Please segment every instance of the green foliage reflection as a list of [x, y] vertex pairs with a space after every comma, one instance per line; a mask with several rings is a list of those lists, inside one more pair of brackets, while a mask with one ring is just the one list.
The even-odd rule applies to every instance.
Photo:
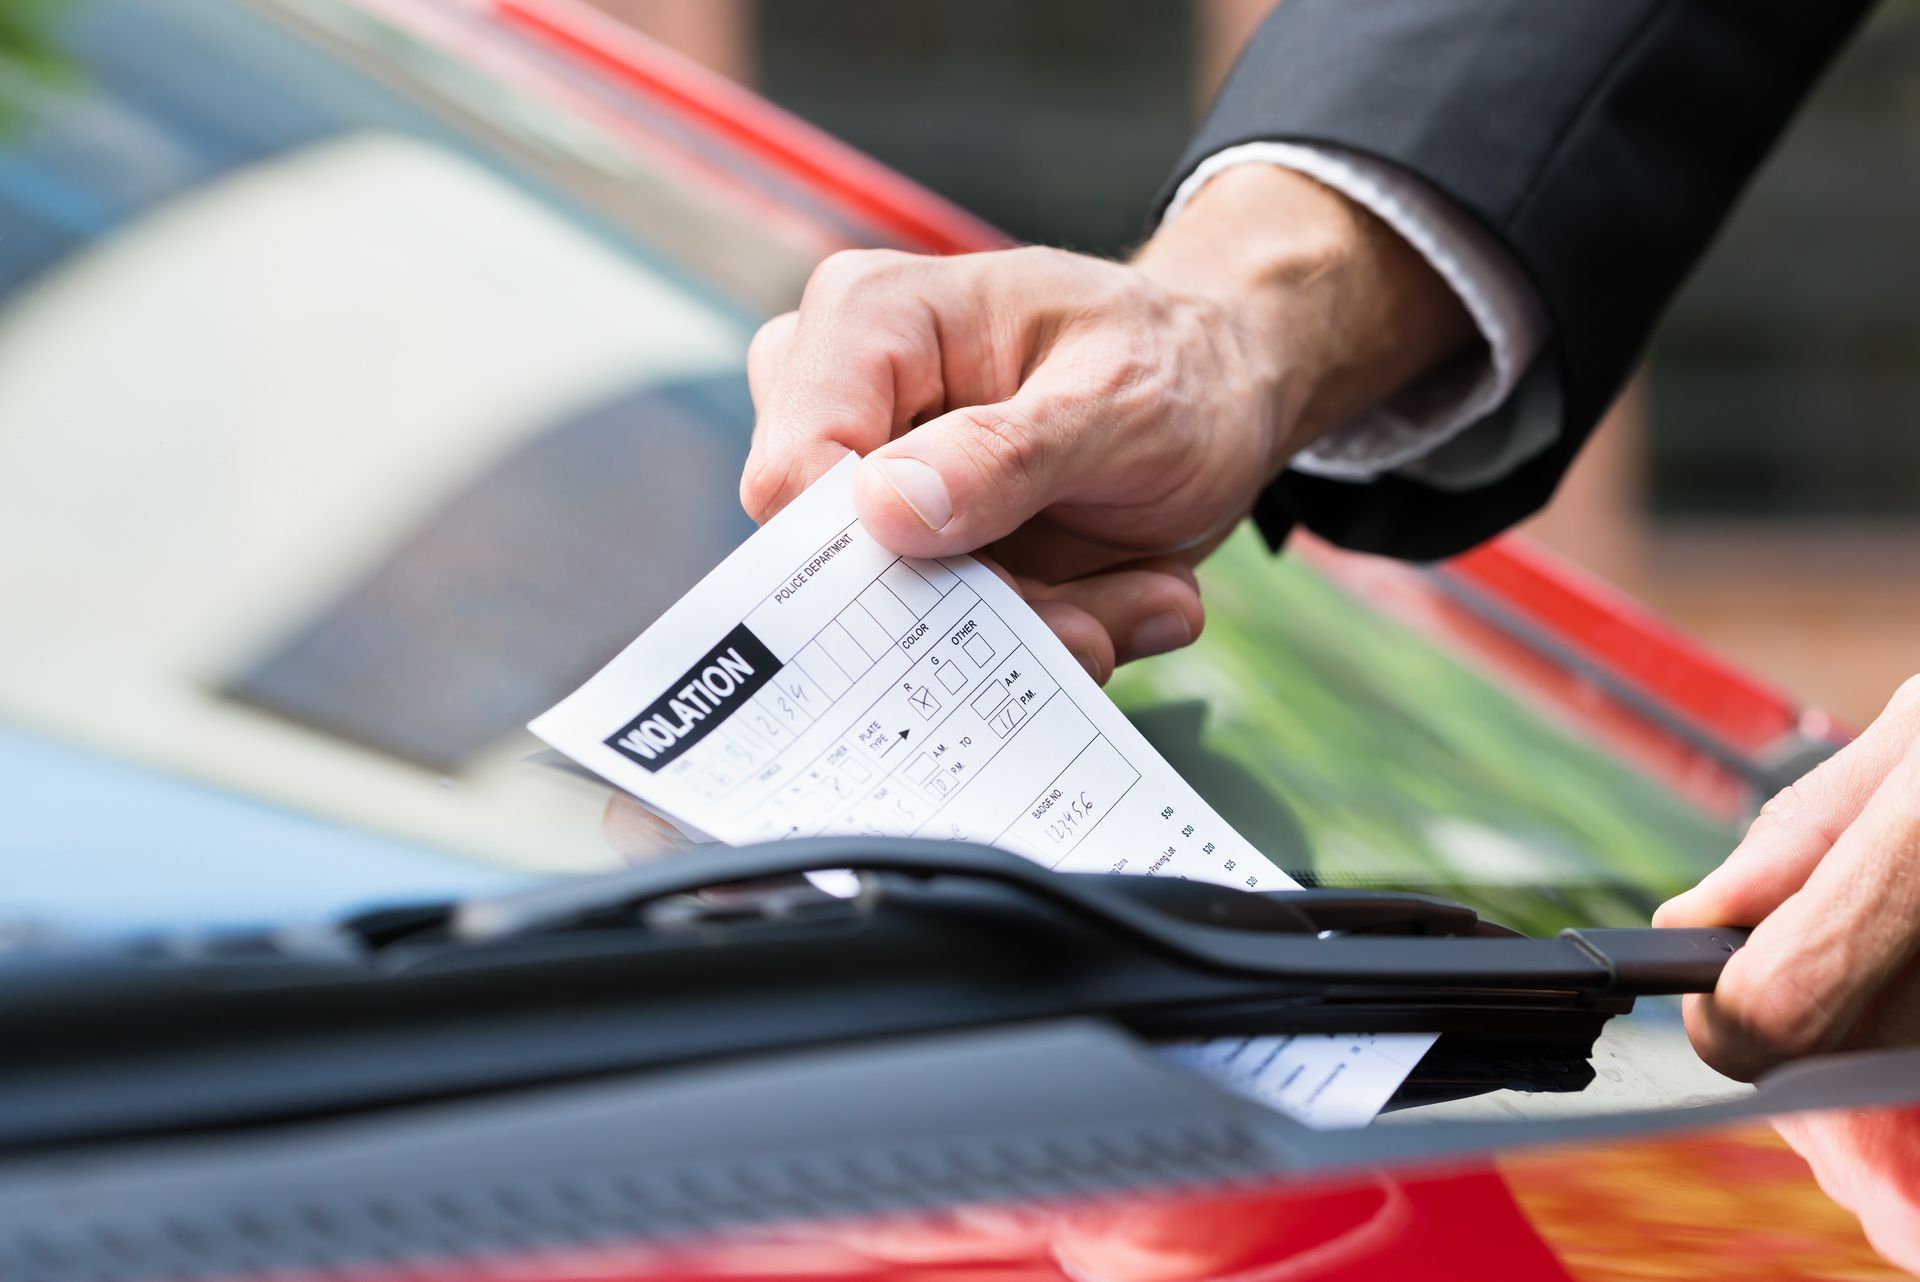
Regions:
[[58, 45], [53, 33], [60, 19], [72, 9], [72, 0], [0, 0], [0, 131], [15, 124], [34, 88], [63, 80], [72, 74], [73, 65]]
[[1272, 559], [1249, 530], [1222, 547], [1201, 573], [1210, 613], [1206, 634], [1191, 651], [1127, 667], [1115, 678], [1111, 692], [1147, 734], [1242, 833], [1289, 869], [1309, 871], [1326, 884], [1416, 887], [1461, 898], [1509, 924], [1538, 933], [1574, 922], [1633, 924], [1661, 899], [1688, 885], [1725, 855], [1733, 834], [1677, 797], [1408, 630], [1384, 619], [1292, 559]]

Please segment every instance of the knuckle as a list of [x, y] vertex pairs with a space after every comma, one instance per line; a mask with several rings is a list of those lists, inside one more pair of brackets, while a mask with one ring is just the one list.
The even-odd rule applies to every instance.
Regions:
[[964, 448], [972, 463], [990, 483], [1023, 483], [1038, 474], [1045, 465], [1046, 444], [1030, 419], [1005, 407], [971, 409], [963, 413], [969, 429], [963, 434]]
[[1782, 825], [1793, 823], [1803, 810], [1804, 791], [1799, 781], [1788, 784], [1764, 803], [1754, 820], [1756, 824]]
[[1098, 405], [1108, 420], [1173, 420], [1182, 391], [1167, 358], [1147, 327], [1116, 320], [1106, 325], [1098, 335], [1058, 351], [1054, 357], [1062, 377], [1050, 381], [1046, 397], [1050, 407], [1068, 412], [1074, 403]]
[[899, 377], [936, 366], [939, 353], [917, 335], [896, 329], [886, 329], [874, 335], [860, 361], [868, 379], [876, 385], [890, 389]]
[[756, 331], [748, 345], [749, 359], [764, 358], [771, 354], [789, 338], [794, 327], [797, 316], [795, 312], [790, 311], [767, 320]]
[[1784, 787], [1767, 800], [1755, 815], [1747, 830], [1746, 838], [1780, 840], [1796, 836], [1810, 824], [1811, 816], [1807, 801], [1807, 781], [1803, 778]]
[[905, 263], [912, 261], [912, 256], [897, 251], [870, 249], [840, 250], [828, 256], [817, 265], [807, 287], [807, 294], [814, 295], [823, 291], [829, 293], [843, 293], [870, 286], [875, 282], [895, 273]]
[[995, 256], [1000, 264], [1017, 271], [1050, 271], [1062, 266], [1077, 264], [1082, 257], [1054, 247], [1039, 245], [1024, 245], [1001, 251]]
[[1780, 1064], [1826, 1050], [1835, 1033], [1836, 1006], [1831, 996], [1793, 957], [1755, 953], [1760, 960], [1749, 966], [1730, 965], [1713, 995], [1716, 1034], [1702, 1053], [1709, 1065], [1729, 1076], [1748, 1079]]
[[[1900, 759], [1899, 769], [1906, 773], [1910, 780], [1916, 773], [1920, 773], [1920, 736], [1916, 736], [1903, 750]], [[1920, 807], [1920, 794], [1909, 788], [1909, 794], [1915, 798], [1915, 807]], [[1916, 822], [1920, 822], [1920, 810], [1916, 810], [1915, 815]]]
[[1895, 691], [1891, 697], [1887, 706], [1887, 712], [1905, 717], [1920, 716], [1920, 674], [1906, 679]]
[[1129, 273], [1105, 261], [1075, 252], [1047, 246], [1028, 245], [979, 256], [980, 265], [994, 271], [1028, 297], [1045, 299], [1048, 306], [1083, 315], [1105, 315], [1120, 296]]
[[1759, 995], [1741, 1012], [1742, 1043], [1740, 1053], [1743, 1075], [1752, 1076], [1776, 1066], [1817, 1053], [1826, 1048], [1831, 1024], [1818, 1008], [1807, 1009], [1805, 996], [1777, 989]]
[[1130, 415], [1163, 410], [1173, 390], [1165, 367], [1155, 354], [1132, 344], [1111, 353], [1096, 371], [1092, 393], [1119, 413]]

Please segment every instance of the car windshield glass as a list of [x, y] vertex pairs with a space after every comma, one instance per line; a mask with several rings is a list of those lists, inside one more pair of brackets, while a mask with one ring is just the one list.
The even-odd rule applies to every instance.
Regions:
[[[0, 534], [11, 551], [0, 562], [0, 713], [7, 754], [34, 765], [39, 786], [7, 809], [0, 838], [31, 874], [12, 883], [28, 906], [58, 913], [48, 896], [111, 897], [113, 848], [182, 860], [153, 910], [190, 898], [183, 876], [214, 897], [231, 847], [263, 838], [220, 812], [220, 793], [499, 866], [547, 870], [605, 866], [593, 790], [522, 763], [525, 720], [593, 670], [748, 530], [733, 495], [750, 421], [741, 365], [748, 336], [835, 243], [830, 232], [765, 214], [658, 138], [637, 147], [645, 119], [563, 103], [547, 86], [552, 74], [496, 32], [453, 11], [355, 4], [38, 0], [0, 22]], [[195, 786], [157, 831], [115, 803], [155, 782], [99, 763], [131, 764]]]
[[[1538, 935], [1576, 924], [1643, 925], [1654, 907], [1719, 862], [1733, 837], [1730, 816], [1680, 791], [1560, 709], [1530, 696], [1502, 665], [1475, 660], [1377, 609], [1343, 577], [1331, 578], [1297, 557], [1273, 559], [1250, 529], [1223, 546], [1200, 572], [1209, 618], [1200, 644], [1186, 652], [1121, 670], [1111, 691], [1151, 739], [1240, 831], [1304, 882], [1334, 886], [1412, 890], [1470, 902], [1485, 915]], [[1394, 575], [1424, 589], [1424, 572], [1395, 568]]]
[[[0, 908], [74, 921], [119, 895], [124, 919], [164, 924], [244, 882], [297, 887], [297, 897], [247, 900], [256, 913], [401, 894], [438, 883], [417, 864], [544, 875], [612, 866], [598, 820], [605, 790], [530, 764], [525, 722], [604, 662], [748, 532], [734, 492], [751, 422], [743, 353], [757, 323], [789, 305], [822, 254], [862, 238], [664, 119], [457, 6], [339, 0], [32, 0], [0, 22], [0, 534], [10, 551], [0, 562], [0, 760], [30, 785], [0, 816], [0, 845], [26, 874]], [[1246, 533], [1206, 567], [1210, 625], [1197, 647], [1124, 670], [1112, 689], [1146, 733], [1245, 835], [1303, 880], [1447, 893], [1525, 930], [1633, 922], [1724, 854], [1731, 821], [1510, 680], [1294, 554], [1276, 559]]]

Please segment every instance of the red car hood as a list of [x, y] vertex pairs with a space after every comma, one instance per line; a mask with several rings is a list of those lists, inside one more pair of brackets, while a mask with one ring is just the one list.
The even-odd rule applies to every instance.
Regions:
[[581, 1249], [364, 1275], [413, 1282], [652, 1282], [733, 1279], [963, 1279], [974, 1282], [1069, 1278], [1077, 1282], [1252, 1282], [1256, 1279], [1583, 1280], [1730, 1276], [1742, 1279], [1902, 1279], [1920, 1272], [1920, 1107], [1798, 1114], [1687, 1133], [1582, 1143], [1504, 1156], [1310, 1180], [1282, 1180], [1196, 1192], [1133, 1194], [1070, 1204], [1027, 1203], [967, 1207], [870, 1221], [787, 1223], [661, 1245]]

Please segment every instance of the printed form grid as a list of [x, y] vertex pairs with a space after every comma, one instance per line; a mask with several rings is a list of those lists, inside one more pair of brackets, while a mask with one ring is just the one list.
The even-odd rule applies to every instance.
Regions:
[[[739, 797], [749, 809], [779, 810], [786, 823], [767, 825], [782, 834], [854, 830], [885, 836], [884, 826], [861, 813], [882, 806], [890, 826], [904, 821], [924, 833], [942, 809], [1013, 740], [1015, 733], [1063, 693], [1053, 682], [1029, 704], [1007, 685], [1003, 673], [1040, 669], [1002, 617], [942, 563], [895, 558], [855, 594], [854, 600], [813, 634], [747, 705], [672, 769], [710, 782], [702, 791], [718, 803]], [[990, 619], [1004, 650], [982, 628], [956, 648], [966, 662], [947, 656], [905, 701], [915, 715], [903, 738], [889, 728], [877, 743], [855, 737], [894, 694], [896, 682], [848, 719], [844, 732], [801, 762], [788, 749], [818, 717], [835, 710], [838, 698], [885, 661], [906, 657], [900, 640], [951, 600], [962, 613], [949, 619], [939, 635]], [[905, 748], [915, 731], [929, 745], [960, 708], [970, 708], [990, 732], [961, 779], [945, 776], [929, 751]], [[1097, 747], [1125, 768], [1125, 763], [1089, 721], [1090, 738], [1014, 816], [986, 839], [999, 843]], [[1051, 856], [1063, 860], [1113, 809], [1111, 803]], [[746, 797], [752, 782], [784, 775], [795, 782], [761, 798]], [[1131, 790], [1139, 775], [1127, 768], [1129, 782], [1114, 803]], [[916, 671], [918, 663], [910, 658], [900, 675]], [[824, 816], [817, 803], [823, 796], [832, 799]]]

